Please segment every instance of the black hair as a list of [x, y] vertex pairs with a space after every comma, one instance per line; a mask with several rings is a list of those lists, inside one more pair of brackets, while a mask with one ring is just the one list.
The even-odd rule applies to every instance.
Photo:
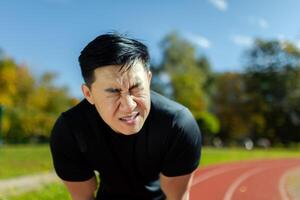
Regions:
[[134, 39], [132, 39], [118, 33], [107, 33], [97, 37], [88, 44], [81, 52], [79, 59], [80, 66], [82, 75], [84, 80], [86, 84], [90, 87], [95, 80], [94, 74], [94, 70], [97, 68], [109, 65], [117, 65], [121, 66], [120, 71], [124, 68], [126, 70], [130, 68], [137, 60], [141, 61], [144, 65], [145, 69], [149, 69], [149, 62], [150, 58], [147, 46], [140, 42]]

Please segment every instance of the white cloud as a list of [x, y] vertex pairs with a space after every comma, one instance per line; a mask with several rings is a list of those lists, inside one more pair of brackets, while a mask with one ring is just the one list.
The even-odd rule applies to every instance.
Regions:
[[269, 25], [268, 21], [262, 18], [261, 18], [259, 19], [258, 20], [258, 24], [261, 28], [265, 29], [269, 27]]
[[254, 41], [253, 38], [252, 38], [248, 36], [240, 35], [236, 35], [232, 37], [232, 40], [236, 45], [249, 47], [250, 46], [252, 45]]
[[222, 11], [226, 11], [228, 8], [228, 4], [226, 0], [210, 0], [208, 1], [218, 9]]
[[267, 29], [269, 26], [269, 22], [264, 18], [260, 18], [252, 16], [250, 16], [249, 19], [250, 23], [256, 26], [258, 26], [263, 29]]
[[201, 47], [202, 48], [207, 49], [211, 47], [211, 43], [208, 39], [204, 37], [199, 35], [187, 34], [187, 39], [191, 42]]
[[281, 41], [285, 41], [286, 40], [286, 36], [282, 34], [278, 34], [277, 37], [278, 40]]

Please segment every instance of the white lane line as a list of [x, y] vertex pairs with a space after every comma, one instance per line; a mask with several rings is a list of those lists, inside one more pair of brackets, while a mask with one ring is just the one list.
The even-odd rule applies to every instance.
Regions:
[[224, 200], [231, 200], [234, 193], [237, 189], [240, 184], [247, 179], [252, 176], [261, 172], [262, 171], [268, 169], [265, 167], [263, 168], [258, 168], [248, 171], [240, 176], [239, 178], [235, 179], [235, 181], [230, 185], [228, 190], [226, 192], [224, 198]]
[[44, 173], [32, 175], [28, 175], [10, 179], [0, 180], [0, 199], [6, 195], [14, 195], [19, 194], [33, 190], [49, 183], [55, 182], [59, 182], [60, 181], [56, 174], [54, 172], [50, 172], [48, 173]]
[[204, 172], [204, 174], [196, 177], [194, 179], [192, 186], [194, 186], [208, 179], [218, 175], [221, 174], [235, 170], [244, 168], [248, 168], [252, 166], [235, 166], [233, 167], [221, 167], [217, 169], [212, 170], [208, 172]]
[[282, 200], [289, 200], [289, 198], [287, 192], [285, 188], [285, 182], [286, 178], [288, 175], [288, 173], [286, 173], [280, 178], [279, 185], [279, 189], [280, 195]]
[[292, 175], [294, 171], [295, 170], [299, 170], [299, 166], [296, 167], [291, 169], [290, 169], [281, 176], [278, 187], [279, 187], [279, 189], [280, 195], [282, 200], [290, 200], [287, 189], [285, 187], [286, 179], [287, 177]]

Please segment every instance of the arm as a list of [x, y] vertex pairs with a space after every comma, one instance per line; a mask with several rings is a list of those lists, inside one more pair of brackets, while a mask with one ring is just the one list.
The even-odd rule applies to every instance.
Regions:
[[[81, 150], [78, 142], [76, 138], [79, 137], [83, 143], [85, 141], [82, 137], [83, 131], [74, 131], [75, 128], [80, 130], [80, 126], [76, 127], [70, 128], [68, 121], [65, 115], [63, 113], [57, 120], [51, 132], [50, 145], [51, 153], [55, 170], [58, 176], [62, 179], [68, 190], [73, 200], [94, 200], [94, 192], [97, 187], [97, 183], [94, 170], [89, 165], [84, 155]], [[72, 123], [76, 124], [76, 120]]]
[[191, 186], [193, 175], [193, 173], [189, 174], [180, 176], [170, 177], [165, 176], [162, 174], [160, 174], [160, 181], [161, 187], [167, 198], [167, 200], [189, 200], [189, 191]]
[[92, 178], [86, 181], [78, 182], [63, 181], [67, 188], [73, 200], [94, 200], [94, 193], [96, 190], [97, 186], [97, 182], [95, 177], [92, 177]]

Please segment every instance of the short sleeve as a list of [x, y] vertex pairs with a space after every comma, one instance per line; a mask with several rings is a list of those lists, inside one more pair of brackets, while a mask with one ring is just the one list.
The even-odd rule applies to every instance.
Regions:
[[188, 109], [185, 108], [177, 112], [177, 113], [173, 120], [172, 130], [171, 131], [165, 156], [163, 160], [162, 174], [171, 177], [183, 175], [191, 173], [198, 167], [200, 161], [201, 153], [201, 135], [200, 130], [194, 118]]
[[84, 181], [89, 179], [93, 177], [94, 175], [93, 169], [88, 165], [86, 160], [83, 155], [78, 146], [71, 129], [69, 127], [66, 120], [62, 114], [57, 120], [52, 130], [50, 140], [50, 146], [53, 162], [54, 167], [57, 174], [60, 178], [66, 181]]

